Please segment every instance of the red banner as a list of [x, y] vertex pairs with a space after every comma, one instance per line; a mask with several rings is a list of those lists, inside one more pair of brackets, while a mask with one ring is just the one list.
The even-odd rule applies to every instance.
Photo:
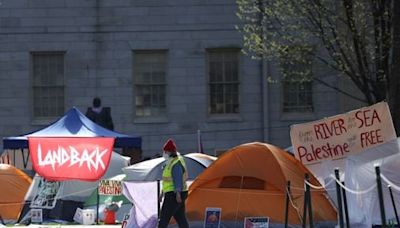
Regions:
[[49, 180], [55, 180], [59, 181], [64, 180], [76, 180], [95, 181], [101, 178], [107, 169], [111, 158], [114, 142], [114, 138], [75, 137], [64, 138], [58, 137], [43, 138], [37, 137], [28, 137], [29, 145], [29, 149], [32, 161], [33, 167], [39, 175]]

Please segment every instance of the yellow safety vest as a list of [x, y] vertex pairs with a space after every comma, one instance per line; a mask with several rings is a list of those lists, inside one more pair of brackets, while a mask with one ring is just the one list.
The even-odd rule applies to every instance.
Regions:
[[187, 186], [186, 182], [188, 178], [186, 165], [184, 160], [182, 156], [178, 155], [178, 156], [172, 159], [167, 161], [166, 166], [165, 166], [162, 174], [163, 182], [162, 189], [164, 193], [170, 192], [175, 190], [175, 189], [172, 176], [172, 168], [174, 165], [180, 161], [184, 169], [183, 178], [183, 187], [182, 191], [187, 191]]

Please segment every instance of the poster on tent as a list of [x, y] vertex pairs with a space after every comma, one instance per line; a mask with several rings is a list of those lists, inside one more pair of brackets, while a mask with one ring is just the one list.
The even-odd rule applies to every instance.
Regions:
[[269, 217], [245, 217], [244, 220], [244, 228], [269, 228]]
[[66, 180], [73, 180], [94, 181], [98, 180], [103, 176], [109, 165], [110, 160], [114, 143], [114, 138], [100, 137], [28, 137], [29, 149], [34, 170], [41, 176], [49, 180], [63, 181]]
[[31, 202], [30, 207], [32, 208], [51, 209], [55, 207], [57, 200], [59, 197], [60, 191], [59, 191], [62, 185], [62, 183], [57, 181], [51, 181], [47, 180], [42, 177], [36, 177], [34, 178], [39, 178], [37, 190]]
[[368, 149], [387, 142], [396, 138], [396, 134], [394, 128], [389, 108], [387, 102], [381, 102], [371, 106], [365, 107], [342, 114], [307, 123], [292, 125], [290, 132], [291, 139], [295, 155], [295, 157], [305, 165], [318, 163], [327, 160], [334, 160], [343, 158], [349, 155], [356, 154]]
[[114, 180], [100, 180], [98, 190], [98, 194], [101, 195], [117, 196], [122, 195], [122, 181]]
[[205, 211], [204, 226], [204, 228], [218, 228], [220, 227], [221, 217], [221, 208], [215, 208], [207, 207]]

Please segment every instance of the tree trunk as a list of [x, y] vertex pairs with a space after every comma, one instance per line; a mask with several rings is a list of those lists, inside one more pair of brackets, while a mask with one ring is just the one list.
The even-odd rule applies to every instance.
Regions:
[[393, 27], [393, 42], [392, 46], [393, 48], [392, 57], [391, 72], [388, 79], [388, 99], [395, 128], [398, 136], [399, 136], [400, 132], [400, 0], [394, 0], [393, 3], [394, 4], [393, 13], [392, 23]]

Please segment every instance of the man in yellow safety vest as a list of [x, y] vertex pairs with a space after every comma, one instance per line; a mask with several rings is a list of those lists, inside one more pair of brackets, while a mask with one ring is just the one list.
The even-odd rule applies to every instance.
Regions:
[[174, 217], [180, 228], [187, 228], [189, 227], [187, 219], [185, 213], [185, 201], [187, 197], [188, 191], [186, 181], [188, 176], [185, 162], [183, 158], [177, 151], [175, 143], [172, 139], [168, 139], [163, 148], [164, 151], [163, 156], [166, 160], [162, 176], [163, 181], [162, 190], [164, 198], [159, 221], [158, 228], [167, 228], [171, 217]]

